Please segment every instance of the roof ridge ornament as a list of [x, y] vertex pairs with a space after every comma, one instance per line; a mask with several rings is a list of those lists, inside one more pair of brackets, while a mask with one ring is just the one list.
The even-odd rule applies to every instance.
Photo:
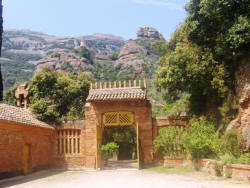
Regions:
[[103, 82], [103, 81], [92, 83], [90, 83], [90, 90], [97, 89], [111, 89], [132, 88], [138, 88], [145, 89], [147, 88], [146, 79], [144, 78], [143, 80], [141, 79], [137, 81], [138, 80], [134, 80], [133, 82], [130, 80], [126, 81], [128, 80], [120, 81], [122, 80], [111, 82], [112, 81], [106, 82], [108, 81]]

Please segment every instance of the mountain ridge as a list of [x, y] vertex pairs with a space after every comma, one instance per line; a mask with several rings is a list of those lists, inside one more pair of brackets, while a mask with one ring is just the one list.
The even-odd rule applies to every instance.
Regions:
[[[140, 28], [139, 36], [134, 40], [130, 40], [126, 41], [121, 37], [110, 34], [96, 33], [92, 35], [73, 37], [59, 37], [40, 32], [28, 30], [8, 29], [3, 34], [3, 55], [0, 61], [2, 65], [3, 69], [4, 84], [6, 89], [10, 87], [15, 83], [25, 81], [32, 77], [33, 73], [42, 70], [42, 65], [49, 65], [56, 70], [73, 71], [81, 70], [92, 74], [94, 78], [98, 80], [103, 79], [108, 79], [113, 80], [118, 78], [120, 79], [137, 78], [138, 76], [147, 75], [148, 65], [155, 70], [156, 66], [152, 65], [157, 61], [158, 56], [151, 50], [151, 46], [154, 40], [159, 40], [162, 36], [155, 28], [145, 27], [144, 29]], [[113, 76], [109, 77], [111, 72]], [[55, 54], [59, 55], [57, 58]], [[126, 48], [124, 51], [124, 45]]]

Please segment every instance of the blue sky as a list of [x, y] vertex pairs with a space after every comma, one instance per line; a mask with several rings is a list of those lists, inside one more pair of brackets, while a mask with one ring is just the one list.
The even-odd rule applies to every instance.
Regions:
[[51, 35], [62, 36], [79, 36], [88, 35], [96, 33], [108, 33], [123, 37], [125, 39], [134, 39], [136, 36], [136, 32], [139, 27], [150, 26], [154, 27], [162, 33], [167, 40], [177, 27], [178, 25], [184, 21], [186, 14], [183, 6], [190, 0], [3, 0], [4, 12], [3, 11], [4, 23], [4, 29], [28, 29], [36, 31], [40, 31]]

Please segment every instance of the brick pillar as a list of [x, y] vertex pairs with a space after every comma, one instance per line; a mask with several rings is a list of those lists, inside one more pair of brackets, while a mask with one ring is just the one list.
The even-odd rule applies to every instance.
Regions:
[[90, 168], [95, 168], [96, 166], [96, 150], [97, 152], [96, 143], [96, 126], [98, 122], [97, 121], [98, 118], [93, 107], [91, 103], [87, 102], [85, 106], [85, 120], [86, 118], [85, 125], [85, 167]]

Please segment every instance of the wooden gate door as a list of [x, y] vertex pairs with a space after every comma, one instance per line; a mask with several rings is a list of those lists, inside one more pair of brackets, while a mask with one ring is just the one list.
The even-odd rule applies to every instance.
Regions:
[[27, 174], [29, 172], [30, 168], [30, 145], [26, 144], [24, 146], [24, 174]]
[[101, 135], [101, 129], [97, 124], [96, 129], [96, 169], [101, 169], [102, 167], [102, 163], [101, 148], [101, 144], [102, 140]]

